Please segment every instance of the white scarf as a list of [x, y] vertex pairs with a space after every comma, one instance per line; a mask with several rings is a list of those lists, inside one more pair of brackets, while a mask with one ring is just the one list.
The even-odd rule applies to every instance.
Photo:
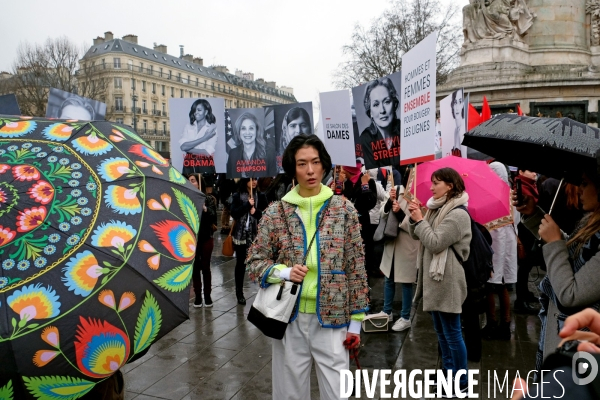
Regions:
[[[432, 229], [436, 229], [449, 212], [458, 207], [463, 205], [467, 206], [469, 197], [467, 193], [463, 192], [460, 196], [448, 200], [446, 195], [438, 199], [430, 198], [427, 203], [427, 207], [428, 209], [424, 217], [427, 222], [431, 224]], [[429, 274], [432, 279], [436, 281], [442, 281], [444, 274], [448, 251], [449, 249], [447, 248], [439, 253], [433, 255], [429, 270]], [[436, 209], [441, 209], [436, 215], [432, 215]]]

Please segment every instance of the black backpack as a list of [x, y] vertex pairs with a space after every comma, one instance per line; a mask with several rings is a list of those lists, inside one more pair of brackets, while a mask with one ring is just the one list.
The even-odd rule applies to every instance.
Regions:
[[462, 209], [469, 214], [471, 224], [472, 238], [470, 244], [470, 252], [467, 260], [462, 260], [452, 245], [451, 247], [457, 259], [464, 268], [468, 291], [480, 291], [485, 285], [490, 278], [493, 271], [493, 256], [494, 252], [491, 246], [492, 242], [492, 238], [488, 230], [482, 225], [473, 220], [468, 212], [467, 207], [461, 206], [456, 207]]

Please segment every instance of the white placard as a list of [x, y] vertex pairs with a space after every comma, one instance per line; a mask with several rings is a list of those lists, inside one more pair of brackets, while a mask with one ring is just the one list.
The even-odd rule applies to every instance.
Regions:
[[323, 125], [323, 141], [331, 157], [333, 165], [356, 166], [355, 148], [352, 117], [350, 95], [349, 90], [340, 90], [336, 91], [320, 93], [320, 113]]
[[[171, 143], [171, 160], [173, 167], [185, 174], [192, 173], [226, 173], [227, 158], [225, 140], [225, 115], [224, 98], [173, 98], [169, 100]], [[198, 145], [198, 150], [194, 149], [187, 151], [181, 149], [183, 143], [204, 137], [208, 127], [212, 125], [216, 126], [216, 135], [211, 139]], [[196, 129], [195, 112], [199, 106], [203, 113], [202, 122], [207, 128]]]
[[458, 89], [440, 101], [440, 109], [442, 140], [442, 158], [450, 155], [459, 156], [466, 158], [467, 154], [467, 148], [461, 145], [465, 132], [465, 108], [463, 105], [463, 89]]
[[402, 165], [433, 160], [435, 157], [431, 143], [434, 143], [436, 130], [436, 45], [438, 32], [433, 32], [408, 52], [402, 56], [402, 81], [401, 106], [401, 152], [400, 157]]

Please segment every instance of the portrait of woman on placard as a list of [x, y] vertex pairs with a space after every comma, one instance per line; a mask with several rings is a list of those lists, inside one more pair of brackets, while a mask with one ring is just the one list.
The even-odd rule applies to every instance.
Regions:
[[451, 103], [452, 113], [455, 122], [454, 137], [454, 144], [452, 150], [452, 155], [460, 157], [462, 156], [461, 145], [462, 140], [465, 130], [465, 114], [464, 110], [463, 101], [462, 91], [458, 90], [452, 93]]
[[[299, 135], [309, 135], [313, 133], [312, 130], [311, 120], [308, 112], [303, 107], [292, 107], [284, 116], [282, 124], [282, 131], [280, 139], [279, 154], [281, 156], [293, 138]], [[280, 166], [278, 172], [283, 173], [283, 167]]]
[[212, 108], [209, 102], [204, 99], [197, 99], [192, 105], [189, 114], [189, 122], [184, 128], [182, 136], [179, 142], [181, 151], [210, 157], [214, 154], [217, 142], [217, 138], [216, 119], [212, 112]]
[[240, 177], [244, 178], [251, 177], [255, 174], [244, 172], [238, 172], [236, 168], [237, 161], [266, 160], [266, 143], [263, 134], [262, 128], [254, 114], [245, 111], [236, 121], [233, 128], [233, 139], [236, 145], [229, 153], [227, 168], [227, 173], [229, 177]]
[[393, 83], [389, 77], [384, 77], [373, 81], [367, 85], [365, 92], [364, 101], [365, 112], [371, 120], [371, 124], [361, 133], [360, 142], [362, 148], [365, 164], [365, 168], [370, 169], [383, 167], [392, 165], [399, 166], [400, 162], [400, 122], [396, 114], [399, 104], [398, 95]]
[[454, 118], [454, 122], [456, 125], [454, 129], [454, 146], [452, 146], [452, 155], [454, 156], [461, 157], [462, 155], [461, 144], [463, 136], [465, 133], [465, 109], [463, 105], [462, 91], [458, 90], [452, 93], [452, 101], [450, 101], [450, 107], [452, 107], [452, 118]]

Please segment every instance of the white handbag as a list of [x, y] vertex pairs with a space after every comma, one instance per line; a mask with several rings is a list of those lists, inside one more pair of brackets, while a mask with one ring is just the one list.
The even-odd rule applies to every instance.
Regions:
[[389, 317], [387, 313], [381, 312], [380, 313], [368, 315], [363, 319], [362, 324], [363, 331], [366, 333], [375, 332], [388, 332]]
[[[281, 279], [280, 284], [272, 284], [265, 288], [260, 288], [255, 299], [248, 315], [247, 320], [257, 327], [264, 334], [269, 337], [280, 340], [283, 338], [299, 293], [299, 284]], [[316, 236], [326, 215], [323, 211], [321, 219], [303, 258], [302, 265], [305, 265], [306, 260]], [[286, 222], [288, 232], [290, 232], [289, 226], [283, 208], [280, 202], [281, 212]]]

